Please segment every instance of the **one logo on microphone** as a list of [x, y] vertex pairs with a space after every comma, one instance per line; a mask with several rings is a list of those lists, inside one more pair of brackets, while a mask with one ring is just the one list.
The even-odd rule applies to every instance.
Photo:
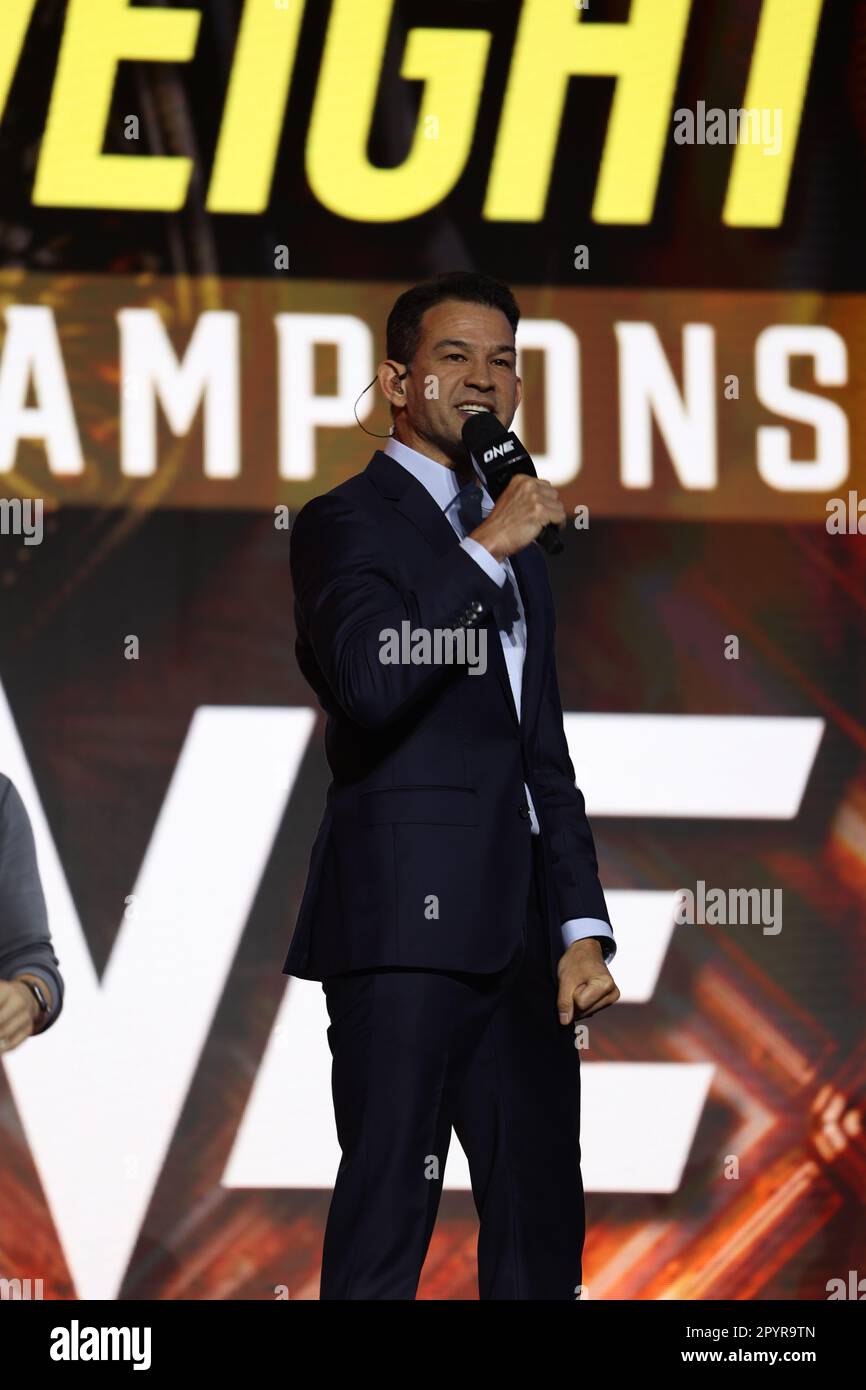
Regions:
[[483, 455], [483, 463], [490, 463], [494, 458], [501, 457], [514, 450], [514, 442], [509, 439], [502, 444], [493, 446], [485, 451]]

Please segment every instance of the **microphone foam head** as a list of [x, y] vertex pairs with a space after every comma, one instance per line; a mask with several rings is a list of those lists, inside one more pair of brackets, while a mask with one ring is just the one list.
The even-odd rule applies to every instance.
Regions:
[[478, 459], [485, 449], [503, 438], [508, 433], [493, 412], [485, 412], [469, 416], [462, 429], [462, 440], [467, 449]]

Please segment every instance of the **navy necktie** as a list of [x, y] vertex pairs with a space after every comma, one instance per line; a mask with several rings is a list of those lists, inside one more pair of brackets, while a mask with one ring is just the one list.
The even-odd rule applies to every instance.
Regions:
[[[476, 483], [470, 482], [456, 495], [456, 505], [464, 537], [470, 535], [483, 521], [482, 499], [482, 488]], [[493, 609], [498, 628], [506, 632], [511, 632], [520, 615], [511, 575], [507, 572], [500, 599], [494, 604]]]

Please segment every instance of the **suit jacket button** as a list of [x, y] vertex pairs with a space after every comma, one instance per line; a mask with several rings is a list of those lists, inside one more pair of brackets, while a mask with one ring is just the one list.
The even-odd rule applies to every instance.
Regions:
[[525, 819], [530, 819], [530, 810], [528, 802], [524, 801], [520, 804], [519, 811], [520, 816]]

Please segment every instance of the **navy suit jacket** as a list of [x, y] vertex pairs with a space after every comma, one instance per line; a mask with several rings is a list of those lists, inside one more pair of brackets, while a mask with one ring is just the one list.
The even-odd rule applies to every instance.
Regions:
[[[555, 612], [544, 556], [534, 543], [511, 559], [526, 610], [527, 644], [519, 722], [493, 612], [503, 592], [464, 549], [449, 521], [419, 480], [379, 450], [363, 472], [305, 504], [294, 521], [290, 546], [298, 663], [327, 716], [326, 753], [333, 777], [311, 856], [307, 883], [283, 973], [318, 980], [335, 973], [388, 965], [491, 973], [506, 965], [520, 943], [532, 868], [530, 819], [523, 786], [528, 785], [538, 816], [543, 854], [551, 973], [562, 953], [561, 922], [575, 917], [609, 918], [598, 875], [594, 842], [565, 738], [554, 651]], [[470, 675], [465, 665], [390, 665], [380, 662], [381, 633], [408, 620], [412, 629], [486, 627], [487, 670]]]

